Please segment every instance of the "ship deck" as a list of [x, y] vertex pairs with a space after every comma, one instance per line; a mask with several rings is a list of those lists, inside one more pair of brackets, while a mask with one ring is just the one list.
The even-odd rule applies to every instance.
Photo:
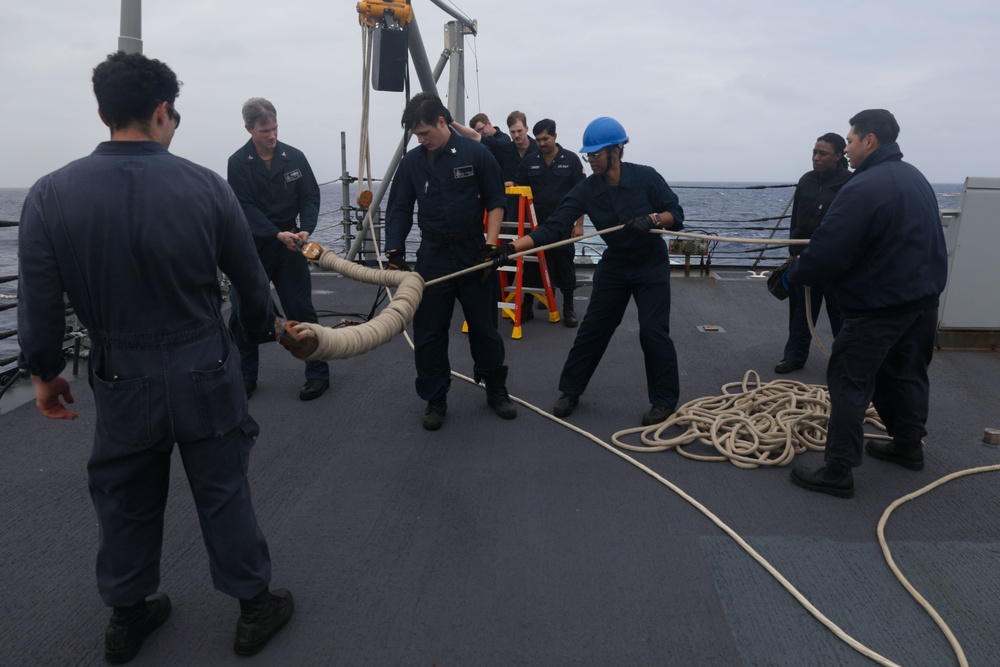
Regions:
[[[297, 614], [253, 663], [257, 665], [577, 665], [778, 666], [874, 664], [819, 623], [749, 555], [690, 503], [629, 461], [523, 404], [515, 421], [502, 421], [486, 406], [483, 389], [455, 379], [445, 426], [435, 433], [420, 428], [424, 405], [414, 393], [412, 352], [401, 335], [365, 356], [332, 363], [333, 388], [315, 402], [298, 401], [302, 364], [275, 345], [262, 350], [260, 385], [249, 405], [262, 430], [249, 469], [256, 509], [273, 558], [273, 585], [293, 590]], [[997, 426], [1000, 355], [984, 352], [940, 351], [931, 365], [932, 399], [924, 471], [914, 472], [868, 458], [855, 472], [856, 495], [848, 501], [808, 492], [789, 483], [788, 467], [739, 468], [731, 464], [694, 461], [672, 452], [626, 454], [699, 500], [763, 555], [822, 612], [851, 636], [900, 665], [958, 664], [941, 632], [891, 574], [876, 540], [876, 524], [889, 503], [954, 471], [1000, 463], [1000, 449], [982, 444], [984, 428]], [[50, 421], [9, 393], [0, 404], [0, 513], [3, 517], [0, 551], [5, 608], [0, 626], [0, 665], [101, 665], [107, 611], [97, 594], [93, 567], [99, 532], [87, 492], [86, 463], [94, 426], [93, 398], [83, 378], [74, 381], [77, 421]], [[996, 665], [1000, 654], [1000, 529], [996, 472], [951, 481], [895, 511], [886, 529], [897, 565], [949, 624], [972, 665]], [[769, 381], [784, 344], [788, 306], [772, 298], [761, 283], [734, 271], [672, 280], [672, 332], [680, 359], [682, 402], [712, 394], [753, 368]], [[144, 644], [136, 665], [246, 665], [231, 649], [238, 605], [212, 588], [204, 546], [179, 457], [175, 454], [166, 520], [161, 587], [174, 601], [173, 615]], [[609, 443], [612, 432], [636, 426], [648, 406], [635, 308], [630, 306], [586, 394], [569, 422]], [[576, 331], [538, 318], [524, 325], [523, 339], [510, 340], [511, 321], [502, 322], [510, 371], [508, 389], [520, 400], [548, 412], [558, 395], [557, 377]], [[314, 283], [318, 310], [367, 314], [377, 288], [318, 273]], [[471, 361], [456, 313], [450, 349], [453, 369], [471, 376]], [[825, 361], [814, 348], [807, 367], [790, 378], [823, 384]], [[590, 286], [578, 289], [578, 312], [585, 310]], [[795, 458], [818, 465], [823, 455], [813, 452]], [[831, 340], [824, 313], [819, 335]]]

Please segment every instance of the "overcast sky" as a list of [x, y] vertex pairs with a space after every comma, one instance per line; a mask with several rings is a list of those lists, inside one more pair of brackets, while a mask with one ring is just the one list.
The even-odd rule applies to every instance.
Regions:
[[[786, 0], [623, 3], [619, 0], [464, 0], [457, 6], [479, 24], [479, 36], [467, 39], [467, 117], [484, 110], [501, 127], [510, 110], [524, 110], [530, 125], [545, 116], [557, 120], [559, 143], [576, 152], [586, 123], [602, 114], [618, 118], [631, 137], [625, 159], [654, 166], [670, 181], [793, 182], [809, 168], [814, 138], [831, 130], [845, 136], [850, 116], [863, 108], [882, 107], [893, 111], [902, 128], [899, 141], [906, 158], [934, 182], [962, 182], [966, 176], [1000, 176], [1000, 4], [995, 0]], [[354, 0], [179, 0], [147, 2], [143, 8], [143, 53], [168, 63], [184, 83], [176, 105], [184, 119], [170, 150], [224, 174], [227, 157], [248, 139], [239, 112], [244, 100], [255, 95], [269, 98], [278, 110], [279, 139], [305, 151], [320, 181], [332, 180], [341, 173], [340, 132], [347, 132], [348, 170], [357, 173], [361, 104], [361, 35]], [[44, 174], [91, 151], [108, 133], [98, 119], [90, 82], [92, 68], [118, 46], [119, 0], [10, 2], [0, 8], [0, 116], [7, 146], [0, 164], [0, 187], [28, 186]], [[399, 140], [403, 93], [372, 92], [370, 129], [375, 176], [381, 176]], [[443, 47], [442, 27], [450, 18], [429, 0], [412, 0], [431, 64], [435, 64]]]

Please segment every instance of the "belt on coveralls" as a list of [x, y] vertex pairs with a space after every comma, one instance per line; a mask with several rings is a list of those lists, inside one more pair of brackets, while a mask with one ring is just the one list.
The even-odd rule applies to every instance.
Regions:
[[440, 235], [427, 232], [421, 231], [421, 238], [432, 242], [441, 243], [456, 243], [472, 239], [478, 237], [481, 241], [483, 237], [483, 232], [478, 230], [465, 233]]
[[95, 344], [110, 349], [153, 350], [169, 349], [181, 346], [192, 341], [203, 339], [220, 330], [221, 322], [217, 320], [209, 320], [197, 323], [187, 328], [167, 332], [135, 333], [100, 332], [89, 331], [88, 335]]

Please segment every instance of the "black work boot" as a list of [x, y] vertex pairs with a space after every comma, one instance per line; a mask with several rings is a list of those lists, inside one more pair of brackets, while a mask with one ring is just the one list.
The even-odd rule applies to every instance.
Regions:
[[270, 591], [266, 587], [261, 593], [248, 600], [240, 600], [241, 615], [238, 620], [233, 650], [240, 656], [251, 656], [260, 652], [274, 635], [278, 633], [287, 623], [293, 614], [294, 605], [291, 593], [285, 589]]
[[423, 427], [427, 430], [436, 430], [440, 429], [444, 421], [447, 409], [446, 397], [441, 398], [428, 401], [423, 418]]
[[652, 404], [650, 409], [643, 415], [641, 422], [643, 426], [650, 426], [655, 424], [659, 424], [667, 420], [674, 412], [674, 410], [664, 405]]
[[553, 414], [557, 417], [563, 418], [572, 414], [579, 401], [579, 397], [563, 393], [557, 400], [553, 409]]
[[486, 388], [487, 403], [502, 419], [514, 419], [517, 415], [515, 406], [510, 399], [506, 386], [506, 380], [508, 372], [508, 366], [504, 366], [488, 375], [483, 375]]
[[146, 636], [165, 622], [171, 612], [171, 603], [169, 597], [162, 593], [154, 593], [138, 604], [128, 607], [115, 607], [105, 633], [105, 657], [108, 662], [118, 664], [130, 661], [137, 655]]
[[869, 440], [865, 445], [865, 450], [874, 458], [892, 462], [909, 469], [917, 471], [922, 470], [924, 466], [924, 459], [921, 443], [902, 443], [894, 440], [886, 442]]
[[801, 364], [796, 364], [783, 358], [781, 361], [777, 363], [774, 369], [774, 373], [785, 374], [790, 373], [796, 370], [802, 369], [804, 366]]
[[577, 327], [579, 322], [575, 312], [573, 301], [573, 290], [562, 290], [563, 298], [563, 310], [562, 317], [564, 326], [571, 328]]
[[803, 466], [796, 466], [791, 472], [791, 480], [793, 484], [809, 490], [843, 498], [851, 498], [854, 493], [853, 476], [850, 468], [833, 463], [828, 463], [824, 466], [814, 469], [810, 469]]

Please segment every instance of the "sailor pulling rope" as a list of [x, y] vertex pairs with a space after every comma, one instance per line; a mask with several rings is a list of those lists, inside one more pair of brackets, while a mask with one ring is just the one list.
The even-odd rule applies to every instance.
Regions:
[[[316, 324], [290, 321], [286, 324], [285, 334], [279, 342], [297, 358], [307, 360], [327, 360], [348, 358], [365, 353], [385, 343], [407, 327], [420, 303], [424, 288], [473, 272], [496, 268], [497, 262], [487, 261], [427, 282], [416, 272], [371, 269], [343, 259], [314, 241], [299, 245], [305, 257], [323, 269], [336, 271], [347, 277], [361, 282], [398, 288], [390, 304], [374, 319], [355, 327], [334, 329]], [[620, 225], [579, 237], [566, 239], [552, 244], [532, 248], [505, 257], [509, 261], [581, 240], [620, 230], [624, 226]], [[654, 230], [663, 233], [690, 238], [720, 238], [690, 233]], [[761, 243], [758, 239], [723, 237], [726, 242]], [[782, 240], [774, 241], [763, 241], [773, 245], [803, 244], [809, 241]]]

